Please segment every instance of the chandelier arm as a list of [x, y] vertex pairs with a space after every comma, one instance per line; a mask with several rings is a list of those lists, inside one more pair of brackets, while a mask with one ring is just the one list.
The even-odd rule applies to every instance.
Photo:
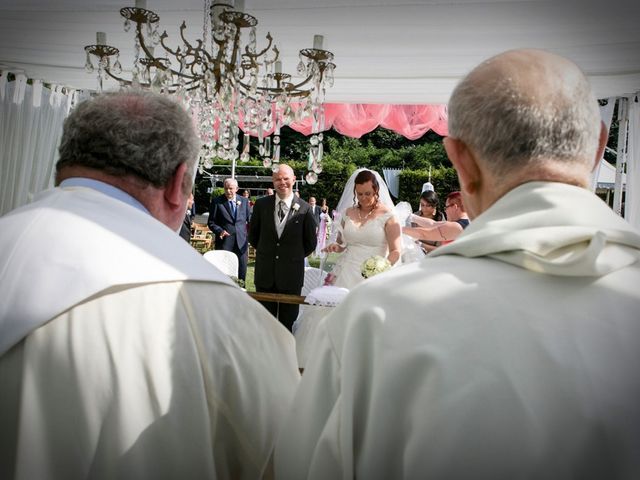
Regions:
[[233, 40], [233, 48], [231, 58], [229, 64], [227, 64], [227, 69], [233, 74], [236, 70], [236, 60], [238, 56], [239, 47], [240, 43], [240, 34], [241, 32], [240, 27], [236, 26], [235, 33]]
[[[311, 90], [303, 90], [303, 87], [309, 83], [313, 79], [313, 75], [309, 75], [308, 77], [304, 79], [300, 82], [296, 84], [291, 84], [290, 90], [300, 91], [306, 91], [309, 95], [311, 92]], [[323, 70], [321, 70], [320, 75], [320, 81], [322, 81], [323, 75]]]
[[109, 68], [104, 68], [104, 72], [112, 78], [119, 82], [123, 83], [130, 86], [132, 83], [132, 82], [123, 78], [119, 77], [112, 73], [111, 72]]
[[224, 63], [224, 54], [226, 42], [224, 39], [220, 40], [215, 35], [211, 36], [218, 47], [216, 56], [214, 59], [209, 53], [205, 51], [207, 57], [210, 63], [214, 65], [213, 70], [214, 77], [215, 81], [215, 92], [219, 91], [222, 86], [222, 76], [220, 68], [220, 65]]
[[[164, 71], [168, 71], [173, 74], [187, 78], [192, 78], [192, 77], [181, 73], [163, 64], [158, 57], [153, 54], [146, 45], [142, 31], [142, 21], [136, 21], [136, 35], [139, 44], [147, 58], [151, 60], [154, 66]], [[160, 43], [163, 48], [177, 58], [177, 55], [169, 48], [164, 43], [164, 39], [168, 37], [165, 30], [160, 38]], [[125, 81], [129, 86], [132, 82]], [[182, 26], [186, 27], [184, 21]], [[108, 72], [114, 79], [115, 77]]]
[[[180, 47], [174, 50], [165, 43], [165, 40], [168, 36], [165, 30], [160, 37], [160, 45], [165, 51], [173, 56], [178, 60], [182, 57], [185, 58], [190, 56], [194, 58], [191, 62], [185, 62], [185, 66], [193, 72], [193, 66], [197, 64], [197, 58], [203, 53], [211, 62], [212, 58], [202, 47], [202, 42], [198, 39], [198, 46], [194, 48], [184, 37], [183, 32], [186, 27], [184, 20], [179, 31], [185, 45], [185, 53], [180, 52]], [[168, 71], [177, 76], [191, 80], [191, 83], [201, 80], [202, 76], [194, 73], [190, 74], [179, 71], [169, 67], [158, 61], [158, 58], [153, 55], [144, 42], [144, 36], [141, 31], [141, 24], [138, 22], [136, 32], [139, 42], [146, 56], [154, 62], [154, 66], [163, 70]], [[170, 86], [177, 87], [177, 83]]]
[[163, 41], [167, 38], [169, 38], [165, 30], [162, 35], [160, 37], [160, 44], [164, 50], [172, 55], [177, 58], [181, 55], [183, 55], [180, 51], [180, 47], [179, 47], [175, 50], [172, 49], [167, 45]]
[[145, 41], [144, 40], [144, 36], [142, 33], [142, 23], [138, 21], [136, 24], [136, 36], [139, 44], [147, 57], [155, 61], [156, 59], [152, 53], [150, 51], [146, 45]]
[[[266, 54], [266, 52], [270, 49], [273, 42], [273, 39], [269, 31], [265, 37], [268, 41], [268, 45], [264, 49], [259, 52], [251, 53], [248, 46], [249, 45], [245, 46], [245, 52], [246, 52], [243, 56], [245, 55], [252, 59], [258, 58]], [[273, 61], [276, 61], [279, 57], [279, 51], [276, 47], [276, 56]]]
[[197, 43], [198, 45], [197, 47], [193, 47], [189, 41], [185, 38], [184, 34], [184, 30], [186, 30], [186, 24], [184, 20], [181, 25], [179, 30], [180, 32], [180, 36], [183, 42], [188, 48], [188, 50], [201, 51], [202, 49], [202, 44], [203, 44], [201, 39], [197, 39]]
[[[283, 94], [292, 97], [302, 97], [302, 98], [310, 96], [311, 92], [310, 90], [305, 90], [298, 88], [301, 85], [309, 82], [312, 77], [310, 76], [300, 84], [287, 87], [263, 87], [257, 86], [256, 90], [270, 94], [273, 97]], [[239, 80], [237, 82], [246, 92], [250, 91], [251, 87], [247, 84]], [[257, 100], [248, 94], [246, 96], [253, 100]], [[270, 102], [275, 101], [271, 97]]]

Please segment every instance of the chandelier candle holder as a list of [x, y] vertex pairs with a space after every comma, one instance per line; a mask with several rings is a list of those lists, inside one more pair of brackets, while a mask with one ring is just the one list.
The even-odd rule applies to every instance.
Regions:
[[[326, 89], [333, 86], [334, 54], [323, 48], [323, 36], [314, 35], [313, 47], [300, 50], [296, 79], [283, 72], [278, 50], [270, 33], [266, 34], [267, 46], [257, 49], [256, 34], [257, 18], [244, 12], [244, 1], [236, 0], [235, 4], [204, 1], [203, 36], [192, 43], [185, 37], [186, 25], [184, 20], [179, 30], [181, 45], [174, 48], [169, 45], [166, 31], [159, 35], [159, 16], [146, 8], [146, 0], [136, 0], [135, 7], [125, 7], [120, 10], [126, 32], [134, 27], [134, 60], [129, 79], [123, 78], [118, 48], [107, 45], [105, 32], [97, 32], [96, 45], [86, 45], [86, 72], [97, 72], [91, 57], [97, 57], [98, 91], [102, 91], [104, 81], [108, 76], [119, 82], [122, 88], [146, 88], [178, 97], [197, 118], [198, 131], [202, 144], [200, 155], [200, 171], [211, 166], [214, 157], [235, 161], [249, 161], [250, 136], [258, 138], [258, 150], [265, 166], [278, 170], [280, 158], [280, 132], [282, 127], [311, 116], [312, 124], [306, 180], [311, 184], [316, 183], [318, 174], [322, 172], [322, 132], [324, 128], [324, 102]], [[239, 146], [240, 130], [244, 132]]]

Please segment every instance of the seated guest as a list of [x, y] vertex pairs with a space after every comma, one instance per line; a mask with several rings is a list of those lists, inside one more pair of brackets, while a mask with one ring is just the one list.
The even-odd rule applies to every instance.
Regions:
[[42, 193], [35, 201], [0, 218], [0, 241], [0, 442], [2, 454], [0, 478], [51, 479], [90, 478], [260, 478], [268, 474], [274, 440], [298, 380], [293, 337], [254, 301], [178, 236], [192, 186], [199, 144], [190, 116], [179, 104], [165, 96], [137, 91], [100, 95], [77, 106], [65, 121], [56, 170], [56, 188]]
[[426, 240], [435, 242], [435, 246], [448, 243], [454, 240], [469, 224], [469, 218], [464, 206], [461, 194], [457, 191], [451, 193], [446, 197], [445, 206], [446, 221], [439, 221], [415, 215], [411, 215], [411, 221], [421, 226], [413, 227], [403, 227], [403, 233], [419, 240]]
[[283, 479], [640, 479], [640, 347], [640, 232], [618, 216], [590, 190], [591, 172], [599, 162], [607, 139], [596, 99], [583, 73], [571, 61], [543, 51], [516, 49], [479, 64], [454, 90], [448, 106], [449, 137], [444, 140], [446, 151], [457, 172], [463, 198], [473, 222], [452, 244], [440, 247], [421, 261], [401, 266], [365, 282], [351, 292], [316, 329], [312, 354], [277, 443], [275, 454], [276, 478]]
[[[436, 222], [440, 222], [445, 220], [443, 213], [438, 210], [438, 197], [435, 191], [431, 190], [423, 190], [420, 196], [420, 205], [419, 210], [415, 212], [415, 216], [428, 219]], [[427, 253], [431, 251], [441, 244], [439, 241], [429, 240], [420, 240], [420, 245], [424, 252]], [[411, 227], [415, 227], [419, 226], [415, 221], [411, 223]]]

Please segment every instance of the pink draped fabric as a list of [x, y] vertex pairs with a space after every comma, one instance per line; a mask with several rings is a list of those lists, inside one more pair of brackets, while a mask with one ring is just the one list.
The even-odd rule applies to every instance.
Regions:
[[[440, 135], [446, 136], [448, 132], [447, 123], [447, 105], [399, 105], [377, 104], [324, 104], [325, 120], [324, 131], [333, 128], [342, 135], [357, 138], [372, 131], [379, 126], [393, 131], [411, 140], [419, 138], [431, 129]], [[312, 118], [309, 116], [302, 121], [292, 123], [289, 127], [307, 136], [312, 133]], [[264, 132], [264, 136], [272, 135], [274, 128]], [[292, 108], [296, 111], [301, 105], [292, 103]], [[241, 115], [240, 127], [244, 132], [244, 123]], [[249, 135], [256, 136], [256, 132], [250, 131]], [[220, 122], [216, 119], [215, 126]]]
[[[368, 104], [325, 104], [325, 130], [332, 127], [343, 135], [358, 138], [380, 126], [391, 130], [411, 140], [415, 140], [425, 134], [428, 130], [433, 130], [440, 135], [447, 136], [447, 112], [446, 105], [390, 105]], [[312, 126], [310, 117], [301, 122], [293, 123], [291, 128], [305, 135], [310, 135]]]
[[447, 124], [447, 111], [445, 105], [393, 105], [389, 110], [388, 114], [380, 124], [383, 127], [394, 131], [402, 135], [410, 140], [414, 140], [421, 137], [430, 129], [441, 135], [446, 136], [448, 131]]

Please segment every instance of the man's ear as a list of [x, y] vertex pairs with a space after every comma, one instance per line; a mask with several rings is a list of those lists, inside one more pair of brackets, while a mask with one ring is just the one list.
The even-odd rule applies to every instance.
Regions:
[[187, 166], [186, 162], [182, 162], [178, 167], [166, 186], [164, 190], [164, 196], [165, 202], [170, 209], [171, 210], [182, 210], [185, 197], [183, 190], [183, 183], [185, 180], [185, 176], [187, 173]]
[[446, 137], [443, 142], [446, 151], [449, 158], [457, 172], [459, 183], [462, 191], [469, 195], [475, 194], [480, 187], [482, 176], [481, 171], [478, 165], [475, 155], [463, 141], [450, 137]]
[[602, 159], [603, 155], [608, 139], [608, 130], [604, 122], [601, 121], [601, 127], [600, 132], [597, 152], [594, 161], [592, 172], [598, 167], [601, 159]]

